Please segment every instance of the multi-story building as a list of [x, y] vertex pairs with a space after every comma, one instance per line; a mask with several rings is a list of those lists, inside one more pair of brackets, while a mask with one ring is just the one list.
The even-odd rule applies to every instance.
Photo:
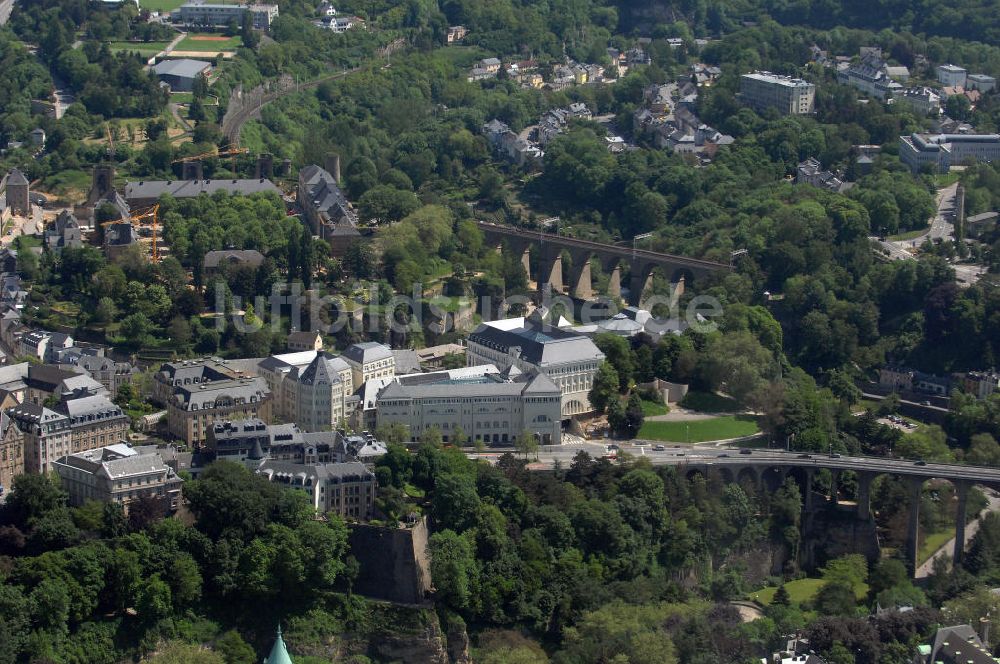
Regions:
[[967, 79], [967, 69], [951, 64], [944, 64], [936, 66], [936, 72], [937, 80], [945, 87], [965, 87]]
[[898, 93], [895, 98], [898, 103], [905, 103], [910, 105], [916, 114], [922, 116], [926, 116], [930, 114], [938, 115], [941, 111], [941, 98], [939, 94], [932, 89], [927, 87], [920, 87], [916, 88], [907, 88]]
[[63, 370], [51, 365], [28, 365], [25, 381], [26, 387], [25, 402], [36, 404], [42, 404], [51, 398], [62, 400], [74, 397], [102, 394], [107, 394], [104, 386], [95, 380], [84, 374]]
[[255, 377], [187, 384], [175, 387], [172, 396], [167, 403], [167, 429], [169, 434], [190, 444], [201, 444], [207, 439], [209, 431], [216, 421], [223, 420], [254, 418], [270, 421], [272, 414], [272, 395], [263, 379]]
[[301, 432], [295, 424], [268, 424], [257, 417], [243, 420], [215, 422], [209, 430], [205, 446], [216, 458], [241, 462], [248, 459], [259, 461], [264, 459], [274, 445], [291, 443], [300, 439]]
[[889, 69], [880, 52], [867, 53], [860, 62], [845, 65], [838, 69], [837, 76], [839, 82], [853, 87], [872, 97], [885, 101], [893, 98], [904, 87], [890, 76]]
[[758, 111], [763, 111], [772, 108], [782, 115], [807, 115], [813, 112], [815, 93], [815, 85], [804, 80], [763, 71], [742, 75], [740, 81], [740, 98], [745, 104]]
[[1000, 134], [939, 134], [935, 135], [914, 133], [908, 136], [900, 136], [899, 156], [902, 162], [908, 165], [914, 173], [928, 167], [935, 172], [947, 172], [951, 166], [956, 166], [971, 162], [992, 162], [1000, 159]]
[[352, 372], [353, 384], [359, 386], [370, 380], [384, 378], [391, 378], [395, 376], [395, 358], [391, 349], [385, 345], [375, 342], [365, 342], [351, 345], [345, 350], [341, 356], [351, 368]]
[[510, 445], [524, 432], [532, 432], [543, 444], [559, 444], [561, 440], [561, 411], [562, 395], [558, 386], [544, 374], [536, 370], [526, 374], [511, 366], [501, 373], [493, 364], [398, 378], [379, 393], [377, 400], [377, 416], [379, 425], [398, 423], [407, 426], [412, 440], [418, 440], [428, 429], [436, 427], [441, 431], [443, 440], [452, 442], [459, 431], [472, 440], [498, 445]]
[[961, 376], [961, 382], [963, 385], [965, 392], [974, 396], [978, 399], [984, 399], [1000, 389], [1000, 375], [992, 371], [987, 372], [975, 371], [971, 371]]
[[25, 447], [23, 434], [14, 421], [7, 413], [0, 413], [0, 497], [10, 490], [15, 477], [25, 472], [24, 453]]
[[352, 461], [372, 462], [386, 452], [386, 446], [369, 433], [350, 435], [342, 431], [303, 432], [294, 424], [267, 424], [258, 418], [238, 421], [217, 422], [210, 431], [206, 447], [216, 458], [249, 463], [254, 469], [265, 459], [303, 464], [320, 463], [337, 463]]
[[970, 89], [974, 89], [984, 93], [988, 92], [996, 88], [996, 79], [992, 76], [984, 74], [969, 74], [967, 77], [966, 87]]
[[154, 402], [164, 406], [169, 403], [174, 392], [177, 388], [216, 381], [237, 379], [244, 376], [243, 372], [228, 365], [225, 360], [211, 357], [197, 360], [188, 360], [163, 364], [153, 378], [152, 398]]
[[178, 508], [182, 481], [171, 467], [165, 464], [162, 458], [154, 452], [139, 452], [124, 444], [116, 444], [64, 456], [52, 462], [52, 468], [59, 476], [72, 505], [81, 505], [90, 499], [105, 503], [120, 503], [127, 509], [129, 504], [137, 500], [149, 497], [161, 498], [171, 510]]
[[345, 518], [360, 521], [372, 519], [374, 512], [374, 501], [377, 490], [377, 483], [374, 473], [361, 462], [300, 464], [283, 461], [266, 460], [257, 469], [258, 474], [283, 487], [302, 490], [309, 494], [314, 508], [320, 513], [333, 512]]
[[[357, 229], [358, 219], [357, 214], [338, 184], [339, 174], [334, 175], [317, 165], [309, 165], [299, 171], [297, 194], [297, 202], [303, 211], [303, 215], [314, 235], [329, 242], [334, 255], [341, 255], [347, 250], [348, 246], [361, 236]], [[339, 166], [339, 159], [333, 162]]]
[[72, 431], [69, 418], [65, 415], [40, 405], [32, 403], [24, 403], [8, 410], [7, 414], [24, 435], [24, 473], [44, 474], [51, 470], [51, 462], [72, 452]]
[[559, 388], [562, 394], [562, 416], [566, 418], [593, 410], [589, 401], [589, 392], [593, 385], [593, 378], [605, 356], [590, 339], [583, 335], [553, 326], [546, 319], [546, 312], [537, 309], [527, 318], [518, 318], [484, 323], [471, 333], [468, 339], [466, 363], [470, 367], [492, 363], [502, 371], [514, 366], [526, 374], [536, 370], [547, 375]]
[[315, 351], [320, 351], [323, 347], [323, 342], [322, 335], [317, 331], [293, 331], [286, 337], [286, 346], [290, 352]]
[[127, 439], [130, 420], [121, 408], [102, 395], [94, 395], [66, 400], [60, 403], [53, 409], [68, 418], [71, 430], [71, 454], [100, 447], [117, 444]]
[[195, 1], [186, 3], [173, 13], [175, 20], [185, 25], [200, 28], [213, 28], [226, 27], [233, 23], [241, 26], [244, 13], [250, 12], [254, 29], [265, 30], [270, 28], [273, 20], [277, 18], [279, 11], [277, 5], [250, 4], [218, 4]]
[[336, 428], [344, 422], [348, 414], [346, 410], [346, 400], [353, 392], [351, 379], [345, 379], [343, 375], [348, 364], [342, 359], [320, 350], [312, 362], [295, 378], [294, 397], [294, 421], [306, 431], [324, 431]]
[[59, 353], [57, 357], [60, 367], [73, 368], [84, 371], [86, 375], [98, 382], [112, 395], [117, 395], [118, 391], [121, 386], [131, 382], [135, 371], [130, 363], [122, 362], [117, 362], [105, 355], [95, 354], [77, 349], [70, 349], [65, 352]]

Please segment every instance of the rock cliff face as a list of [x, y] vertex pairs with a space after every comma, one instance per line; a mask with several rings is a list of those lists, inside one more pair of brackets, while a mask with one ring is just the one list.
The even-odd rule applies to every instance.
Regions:
[[[447, 632], [443, 630], [437, 614], [432, 609], [412, 609], [406, 611], [408, 620], [397, 622], [387, 622], [383, 628], [370, 635], [368, 642], [368, 651], [377, 661], [398, 662], [405, 664], [472, 664], [469, 654], [469, 640], [464, 624], [459, 620], [450, 622]], [[400, 609], [394, 611], [400, 618]]]

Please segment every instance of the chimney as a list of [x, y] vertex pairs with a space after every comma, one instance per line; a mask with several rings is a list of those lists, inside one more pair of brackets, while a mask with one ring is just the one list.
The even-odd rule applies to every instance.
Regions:
[[325, 168], [333, 177], [336, 183], [339, 184], [341, 180], [340, 163], [340, 156], [336, 153], [328, 153], [326, 159]]

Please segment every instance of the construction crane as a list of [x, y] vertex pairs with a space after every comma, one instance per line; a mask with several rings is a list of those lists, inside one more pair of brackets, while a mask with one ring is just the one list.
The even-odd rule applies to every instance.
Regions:
[[121, 219], [116, 219], [104, 222], [100, 224], [102, 228], [115, 224], [124, 223], [130, 223], [132, 227], [138, 230], [145, 228], [151, 228], [151, 254], [153, 264], [159, 263], [160, 259], [158, 243], [158, 212], [159, 204], [155, 204], [151, 206], [131, 215], [127, 220]]
[[230, 148], [225, 150], [218, 150], [176, 159], [171, 162], [172, 164], [185, 163], [196, 161], [206, 158], [232, 156], [232, 170], [234, 177], [236, 174], [236, 155], [249, 153], [249, 148]]

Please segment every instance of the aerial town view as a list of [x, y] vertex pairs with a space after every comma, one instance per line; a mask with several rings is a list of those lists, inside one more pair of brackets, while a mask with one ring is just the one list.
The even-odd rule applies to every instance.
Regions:
[[0, 664], [997, 664], [1000, 659], [1000, 0], [797, 0], [7, 0], [0, 0]]

